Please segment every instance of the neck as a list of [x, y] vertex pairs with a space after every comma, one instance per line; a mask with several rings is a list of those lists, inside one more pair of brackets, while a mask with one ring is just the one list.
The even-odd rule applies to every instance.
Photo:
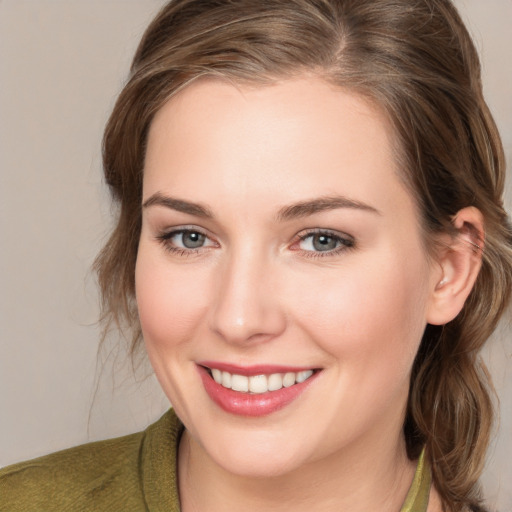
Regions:
[[404, 440], [399, 429], [393, 437], [378, 435], [378, 443], [373, 443], [367, 438], [341, 450], [324, 459], [312, 462], [286, 474], [267, 478], [251, 478], [230, 473], [216, 463], [188, 433], [184, 432], [179, 451], [179, 482], [180, 496], [183, 512], [215, 512], [242, 509], [246, 512], [259, 512], [270, 510], [277, 512], [293, 510], [297, 512], [307, 511], [324, 512], [335, 510], [343, 510], [347, 512], [361, 512], [371, 510], [395, 512], [399, 511], [412, 480], [416, 464], [407, 459]]

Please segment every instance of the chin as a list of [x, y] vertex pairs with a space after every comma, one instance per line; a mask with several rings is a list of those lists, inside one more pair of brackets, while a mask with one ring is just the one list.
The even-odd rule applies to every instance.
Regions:
[[277, 478], [291, 473], [300, 466], [304, 462], [296, 459], [296, 457], [288, 457], [287, 454], [282, 452], [274, 453], [272, 457], [252, 453], [244, 455], [241, 451], [236, 450], [228, 456], [223, 456], [221, 460], [216, 461], [224, 470], [232, 474], [245, 478], [257, 479], [260, 478]]
[[301, 436], [298, 432], [294, 435], [285, 429], [276, 431], [272, 426], [256, 428], [253, 422], [252, 427], [237, 425], [225, 426], [219, 425], [213, 431], [191, 433], [191, 437], [195, 438], [213, 463], [221, 467], [228, 473], [242, 477], [255, 478], [279, 477], [292, 472], [306, 463], [308, 458], [308, 451], [307, 443], [299, 442]]

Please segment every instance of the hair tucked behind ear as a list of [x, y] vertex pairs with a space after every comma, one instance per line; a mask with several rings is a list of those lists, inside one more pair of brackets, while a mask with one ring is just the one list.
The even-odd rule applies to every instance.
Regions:
[[118, 224], [95, 264], [102, 292], [105, 329], [113, 322], [133, 334], [132, 351], [140, 344], [140, 331], [135, 302], [134, 273], [141, 222], [142, 177], [146, 139], [153, 116], [168, 99], [192, 81], [206, 75], [236, 82], [266, 83], [306, 73], [315, 74], [336, 85], [363, 95], [385, 112], [393, 127], [396, 157], [401, 177], [415, 197], [422, 219], [426, 249], [435, 254], [435, 239], [441, 233], [454, 231], [450, 220], [461, 209], [470, 205], [480, 209], [485, 221], [485, 247], [480, 275], [459, 317], [443, 327], [427, 326], [411, 375], [410, 395], [404, 429], [410, 458], [414, 458], [425, 444], [432, 464], [434, 481], [447, 510], [456, 512], [480, 501], [477, 484], [487, 447], [493, 418], [489, 377], [477, 354], [495, 328], [510, 299], [512, 284], [512, 231], [502, 204], [505, 170], [503, 152], [497, 130], [482, 95], [479, 60], [474, 45], [450, 0], [175, 0], [163, 8], [147, 30], [134, 57], [130, 77], [115, 106], [104, 135], [104, 173], [119, 210]]

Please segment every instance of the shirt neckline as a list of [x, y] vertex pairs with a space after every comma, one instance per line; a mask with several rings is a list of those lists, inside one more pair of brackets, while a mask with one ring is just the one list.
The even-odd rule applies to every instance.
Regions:
[[[177, 467], [178, 446], [184, 427], [172, 408], [159, 420], [144, 431], [144, 440], [142, 449], [139, 455], [140, 461], [142, 486], [148, 512], [157, 512], [163, 510], [170, 512], [180, 512]], [[431, 470], [423, 448], [419, 457], [414, 477], [400, 512], [427, 512], [431, 481]]]
[[427, 512], [431, 483], [431, 471], [425, 453], [425, 448], [423, 448], [418, 461], [414, 477], [403, 505], [399, 512]]

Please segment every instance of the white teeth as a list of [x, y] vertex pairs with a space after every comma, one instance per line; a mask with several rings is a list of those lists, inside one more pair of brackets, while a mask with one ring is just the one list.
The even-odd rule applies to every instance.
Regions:
[[290, 387], [295, 384], [295, 380], [296, 376], [295, 373], [291, 372], [288, 372], [284, 375], [283, 380], [283, 386], [286, 387]]
[[223, 386], [229, 389], [231, 388], [231, 374], [225, 371], [223, 371], [222, 374], [222, 383], [221, 381], [222, 386]]
[[231, 387], [234, 391], [247, 392], [249, 391], [249, 377], [235, 374], [231, 376]]
[[265, 375], [258, 375], [249, 377], [249, 391], [253, 393], [264, 393], [268, 391], [267, 378]]
[[297, 383], [301, 383], [310, 378], [314, 374], [313, 370], [305, 370], [298, 372], [274, 373], [267, 375], [262, 374], [249, 377], [215, 369], [211, 369], [211, 373], [215, 382], [226, 388], [241, 392], [259, 394], [271, 391], [276, 391], [284, 387], [290, 387]]
[[313, 371], [312, 370], [308, 370], [306, 371], [302, 371], [297, 373], [296, 380], [297, 383], [299, 383], [303, 382], [309, 378], [313, 373]]
[[283, 379], [281, 374], [277, 373], [275, 374], [271, 374], [268, 378], [268, 390], [271, 391], [275, 391], [281, 389], [283, 386]]

